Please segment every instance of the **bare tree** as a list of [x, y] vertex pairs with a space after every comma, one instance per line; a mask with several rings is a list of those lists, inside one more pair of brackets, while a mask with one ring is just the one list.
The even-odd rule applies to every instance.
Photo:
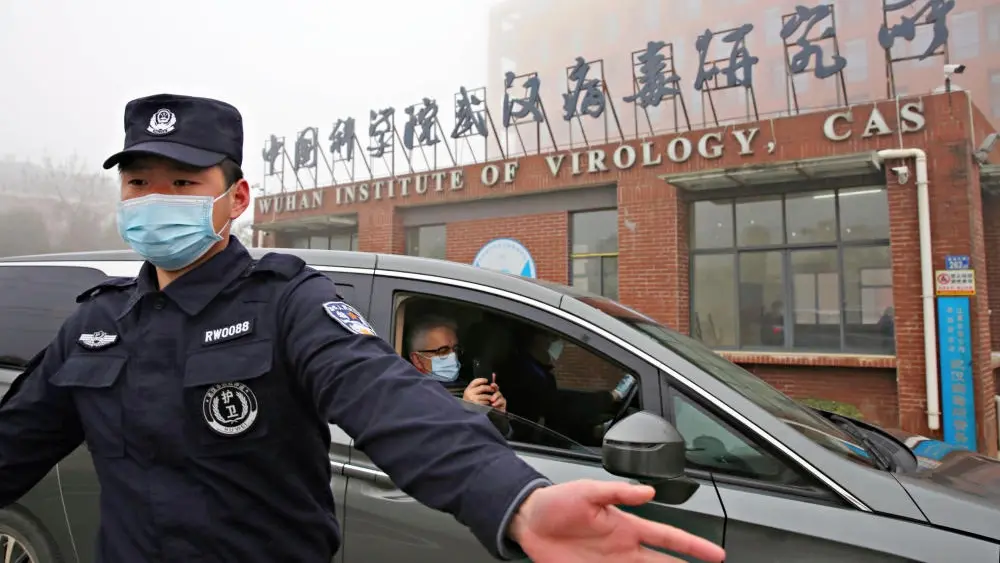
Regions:
[[234, 222], [231, 231], [234, 236], [235, 236], [248, 248], [253, 246], [253, 231], [251, 223], [247, 222]]

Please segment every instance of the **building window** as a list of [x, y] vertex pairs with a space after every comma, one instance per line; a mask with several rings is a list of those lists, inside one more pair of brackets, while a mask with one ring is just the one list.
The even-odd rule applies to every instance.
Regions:
[[291, 239], [291, 248], [353, 251], [358, 250], [357, 239], [357, 232], [348, 231], [344, 232], [319, 235], [298, 235]]
[[784, 24], [780, 8], [774, 7], [765, 9], [764, 16], [765, 21], [764, 26], [767, 46], [779, 46], [783, 44], [781, 36], [781, 32]]
[[894, 321], [887, 193], [883, 186], [799, 193], [782, 196], [703, 201], [692, 203], [691, 257], [692, 335], [717, 349], [772, 350], [794, 350], [828, 352], [894, 353]]
[[994, 117], [1000, 117], [1000, 72], [990, 72], [990, 83], [989, 87], [990, 93], [990, 99], [991, 111]]
[[866, 39], [854, 39], [846, 42], [843, 55], [848, 62], [844, 70], [845, 80], [852, 83], [868, 81], [869, 75], [869, 56], [868, 43]]
[[570, 231], [570, 284], [577, 289], [604, 296], [614, 300], [618, 300], [618, 209], [610, 209], [575, 213], [571, 214]]
[[406, 254], [412, 256], [416, 256], [446, 260], [446, 225], [426, 225], [428, 226], [411, 227], [406, 229]]
[[995, 49], [1000, 45], [1000, 6], [990, 6], [986, 8], [985, 23], [987, 40], [990, 46]]
[[953, 61], [962, 62], [970, 62], [980, 55], [980, 13], [976, 11], [969, 11], [959, 14], [954, 14], [949, 19], [950, 34], [952, 41], [950, 57]]

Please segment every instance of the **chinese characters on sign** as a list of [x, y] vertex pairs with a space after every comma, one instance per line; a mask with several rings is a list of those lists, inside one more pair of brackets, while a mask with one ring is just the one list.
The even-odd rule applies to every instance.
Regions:
[[941, 296], [975, 296], [975, 272], [971, 269], [964, 270], [939, 270], [935, 272], [936, 295]]
[[[721, 32], [714, 32], [707, 30], [696, 39], [695, 48], [699, 56], [699, 67], [695, 80], [695, 90], [702, 91], [706, 90], [730, 88], [742, 86], [748, 88], [753, 87], [753, 68], [759, 61], [758, 57], [752, 56], [749, 52], [746, 45], [746, 38], [753, 29], [753, 24], [745, 24], [737, 28]], [[714, 38], [722, 34], [722, 41], [731, 45], [730, 54], [727, 61], [716, 61], [708, 60], [708, 53]], [[718, 80], [720, 73], [725, 80], [720, 86]], [[726, 66], [721, 68], [717, 66], [722, 62], [727, 62]]]
[[[798, 37], [793, 44], [799, 49], [789, 61], [789, 70], [794, 74], [800, 74], [806, 72], [812, 62], [814, 64], [813, 71], [816, 78], [823, 79], [828, 78], [842, 71], [847, 65], [847, 61], [837, 52], [832, 53], [830, 64], [827, 64], [821, 41], [834, 39], [836, 35], [835, 24], [832, 20], [833, 12], [832, 6], [824, 3], [811, 8], [800, 5], [796, 7], [796, 11], [786, 19], [780, 33], [781, 38], [787, 42], [798, 31]], [[830, 24], [820, 33], [819, 37], [811, 38], [810, 33], [816, 25], [830, 19]]]
[[[337, 162], [349, 167], [353, 183], [353, 164], [360, 155], [372, 178], [376, 177], [370, 162], [382, 159], [394, 177], [397, 143], [414, 174], [410, 153], [445, 146], [451, 155], [451, 143], [470, 143], [472, 138], [482, 139], [484, 150], [497, 145], [503, 159], [507, 159], [483, 88], [458, 87], [453, 106], [445, 111], [434, 98], [426, 97], [418, 103], [402, 109], [398, 131], [395, 107], [369, 108], [367, 145], [358, 141], [356, 118], [344, 115], [333, 123], [326, 148], [321, 146], [317, 127], [305, 127], [291, 143], [271, 134], [262, 151], [265, 176], [282, 176], [286, 159], [292, 170], [316, 170], [320, 160], [326, 161], [332, 175]], [[706, 29], [695, 37], [691, 45], [697, 55], [697, 67], [690, 75], [682, 76], [676, 69], [673, 44], [663, 40], [648, 41], [643, 49], [631, 53], [633, 69], [632, 92], [611, 96], [604, 75], [604, 61], [576, 57], [568, 69], [560, 114], [564, 122], [603, 119], [607, 135], [607, 118], [612, 115], [621, 133], [615, 102], [628, 104], [648, 114], [670, 100], [679, 101], [688, 120], [683, 97], [684, 84], [705, 96], [718, 89], [741, 88], [747, 92], [747, 102], [757, 113], [757, 100], [753, 92], [755, 68], [762, 61], [749, 50], [750, 38], [756, 31], [750, 22], [727, 29]], [[843, 72], [851, 62], [838, 51], [835, 9], [830, 2], [814, 1], [797, 5], [793, 12], [782, 16], [779, 34], [785, 46], [785, 72], [788, 77], [809, 73], [818, 80], [838, 76], [843, 83]], [[955, 7], [955, 0], [881, 0], [885, 17], [875, 38], [887, 53], [887, 64], [892, 65], [891, 51], [903, 43], [917, 42], [921, 26], [930, 27], [929, 42], [921, 53], [909, 58], [923, 60], [931, 56], [946, 55], [949, 32], [946, 19]], [[503, 74], [503, 96], [500, 123], [505, 134], [523, 124], [549, 129], [549, 135], [555, 143], [542, 95], [544, 78], [536, 72], [518, 73], [509, 70]], [[870, 128], [881, 134], [881, 123], [875, 122]], [[831, 129], [833, 141], [844, 139]], [[715, 101], [701, 106], [711, 108], [714, 115]], [[454, 124], [448, 131], [441, 118]], [[491, 129], [495, 145], [489, 143]], [[452, 153], [452, 165], [458, 164]], [[846, 88], [841, 98], [846, 102]]]
[[660, 102], [680, 93], [679, 83], [681, 79], [675, 70], [667, 68], [667, 57], [662, 53], [668, 43], [661, 41], [649, 41], [645, 50], [637, 54], [635, 58], [637, 63], [637, 79], [638, 87], [633, 95], [624, 97], [623, 101], [635, 104], [642, 108], [653, 107], [658, 107]]
[[941, 402], [945, 442], [975, 451], [977, 442], [972, 364], [970, 324], [969, 316], [970, 310], [968, 297], [937, 297], [939, 322], [938, 332], [942, 397]]
[[895, 13], [911, 7], [919, 2], [923, 5], [911, 16], [903, 16], [897, 24], [890, 25], [886, 23], [881, 26], [878, 35], [879, 43], [884, 50], [889, 51], [895, 46], [896, 39], [902, 38], [911, 43], [916, 38], [918, 25], [932, 25], [932, 38], [925, 50], [917, 58], [921, 60], [939, 54], [939, 50], [947, 46], [949, 32], [946, 22], [947, 16], [955, 6], [955, 0], [883, 0], [883, 7], [887, 19]]

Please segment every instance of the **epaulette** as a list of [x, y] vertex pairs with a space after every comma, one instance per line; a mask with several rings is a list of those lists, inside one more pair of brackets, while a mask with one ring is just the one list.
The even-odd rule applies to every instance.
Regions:
[[76, 297], [76, 302], [79, 303], [93, 299], [98, 295], [108, 290], [122, 290], [134, 286], [137, 282], [136, 278], [132, 277], [113, 277], [105, 280], [97, 285], [86, 290]]
[[275, 275], [282, 279], [289, 280], [295, 277], [305, 268], [306, 264], [301, 258], [290, 254], [278, 253], [268, 253], [255, 262], [253, 262], [244, 275], [248, 276], [262, 274], [268, 274]]

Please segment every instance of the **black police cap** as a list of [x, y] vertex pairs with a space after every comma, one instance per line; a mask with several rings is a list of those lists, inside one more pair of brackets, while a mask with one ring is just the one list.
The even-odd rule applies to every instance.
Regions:
[[234, 106], [214, 99], [168, 94], [160, 94], [131, 100], [126, 106], [124, 117], [125, 138], [124, 149], [108, 158], [104, 163], [104, 169], [110, 169], [129, 157], [144, 155], [161, 156], [196, 168], [205, 168], [217, 165], [227, 158], [242, 166], [243, 131], [241, 114]]

